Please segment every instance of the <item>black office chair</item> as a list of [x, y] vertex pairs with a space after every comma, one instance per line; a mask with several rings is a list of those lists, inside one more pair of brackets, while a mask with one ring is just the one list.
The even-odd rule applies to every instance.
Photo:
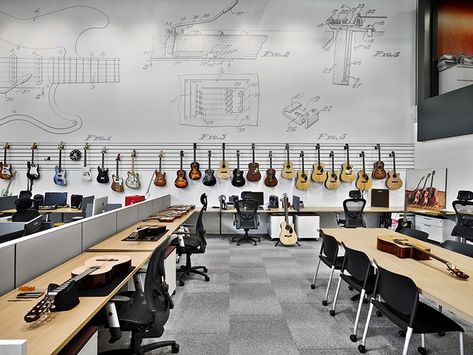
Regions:
[[[111, 337], [110, 342], [113, 343], [120, 339], [121, 335], [121, 331], [132, 331], [130, 348], [126, 349], [113, 350], [105, 352], [104, 354], [114, 354], [118, 353], [129, 354], [142, 354], [150, 351], [156, 349], [170, 346], [173, 353], [179, 353], [179, 345], [174, 341], [164, 341], [143, 345], [141, 341], [145, 338], [158, 338], [164, 333], [164, 326], [168, 319], [170, 311], [174, 306], [168, 291], [168, 286], [165, 281], [165, 272], [164, 267], [165, 251], [170, 242], [165, 242], [155, 249], [150, 259], [147, 269], [145, 279], [144, 292], [140, 291], [131, 291], [123, 292], [112, 298], [111, 302], [116, 305], [116, 313], [118, 317], [119, 328], [114, 327], [110, 327]], [[108, 317], [113, 317], [113, 314], [107, 314]]]
[[400, 233], [414, 238], [423, 241], [427, 241], [429, 236], [430, 235], [426, 232], [406, 227], [407, 228], [401, 228], [399, 231]]
[[[375, 291], [371, 299], [370, 306], [361, 344], [357, 347], [361, 353], [366, 353], [366, 337], [373, 309], [375, 308], [404, 331], [406, 332], [405, 341], [402, 354], [406, 355], [412, 334], [421, 334], [421, 346], [417, 350], [422, 354], [426, 354], [425, 343], [425, 334], [445, 332], [460, 332], [460, 354], [464, 355], [463, 342], [463, 328], [455, 322], [439, 311], [420, 301], [418, 291], [414, 282], [408, 277], [391, 272], [380, 267], [374, 263], [377, 268], [377, 275], [375, 285]], [[381, 297], [382, 301], [376, 300], [377, 293]]]
[[451, 235], [459, 237], [463, 240], [473, 241], [473, 192], [460, 190], [458, 193], [457, 200], [453, 201], [452, 205], [455, 211], [457, 221], [452, 231]]
[[[257, 229], [259, 226], [259, 220], [257, 212], [259, 205], [258, 201], [251, 199], [242, 199], [236, 201], [234, 205], [236, 209], [236, 213], [234, 223], [237, 229], [244, 229], [245, 233], [243, 237], [238, 237], [236, 236], [231, 239], [233, 243], [236, 239], [236, 244], [240, 245], [241, 242], [245, 241], [253, 243], [256, 247], [257, 241], [259, 242], [262, 240], [258, 237], [254, 236], [249, 236], [249, 229]], [[244, 197], [243, 192], [241, 197]]]
[[[186, 254], [186, 264], [177, 269], [177, 272], [182, 274], [179, 277], [179, 285], [184, 287], [184, 279], [191, 274], [197, 274], [203, 276], [206, 282], [210, 280], [207, 274], [208, 270], [206, 266], [192, 266], [191, 258], [192, 254], [200, 254], [205, 253], [207, 243], [205, 237], [206, 231], [203, 224], [203, 215], [207, 207], [207, 196], [204, 192], [200, 198], [202, 205], [195, 227], [195, 233], [191, 234], [187, 231], [178, 230], [175, 234], [182, 235], [184, 244], [182, 247], [176, 239], [173, 243], [177, 248], [178, 255]], [[182, 225], [187, 228], [194, 226], [188, 225]]]
[[361, 293], [358, 306], [355, 320], [353, 333], [350, 336], [351, 341], [356, 342], [357, 340], [357, 328], [361, 311], [362, 305], [366, 295], [373, 295], [376, 277], [374, 273], [374, 269], [371, 265], [369, 257], [364, 253], [360, 251], [348, 248], [342, 243], [345, 250], [345, 253], [335, 294], [330, 315], [335, 317], [335, 310], [342, 279], [351, 288]]
[[29, 198], [23, 197], [25, 198], [20, 198], [15, 201], [16, 211], [12, 216], [12, 222], [27, 222], [39, 216], [41, 214], [37, 210], [32, 208], [33, 204], [33, 200]]
[[366, 204], [366, 200], [362, 196], [361, 192], [358, 190], [353, 190], [349, 192], [349, 199], [344, 200], [343, 205], [345, 219], [339, 219], [338, 214], [337, 215], [337, 224], [342, 227], [349, 228], [366, 227], [366, 224], [364, 220], [363, 213]]
[[465, 255], [473, 258], [473, 245], [465, 243], [455, 241], [451, 240], [447, 240], [441, 244], [442, 247], [449, 250]]
[[322, 238], [322, 243], [321, 248], [319, 254], [319, 259], [311, 286], [312, 289], [315, 289], [316, 285], [316, 280], [320, 264], [321, 261], [331, 269], [331, 270], [326, 290], [325, 297], [322, 303], [325, 307], [328, 303], [328, 299], [329, 289], [330, 289], [334, 271], [336, 270], [340, 270], [343, 262], [343, 256], [338, 256], [339, 248], [338, 243], [334, 237], [326, 234], [321, 231], [320, 230], [320, 234]]

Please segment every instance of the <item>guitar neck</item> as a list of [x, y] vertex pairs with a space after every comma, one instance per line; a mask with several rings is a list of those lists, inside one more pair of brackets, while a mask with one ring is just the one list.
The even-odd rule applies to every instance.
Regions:
[[393, 160], [393, 168], [394, 174], [398, 174], [396, 172], [396, 163], [395, 154], [393, 150], [392, 154]]
[[102, 161], [101, 166], [102, 164], [102, 169], [104, 169], [105, 154], [106, 153], [102, 152]]
[[286, 195], [283, 199], [284, 205], [284, 210], [285, 220], [286, 224], [289, 224], [288, 209], [288, 199]]
[[237, 151], [237, 169], [239, 172], [239, 157], [240, 159], [239, 151]]
[[223, 143], [222, 146], [222, 160], [224, 163], [225, 159], [225, 143]]
[[331, 156], [332, 164], [332, 175], [336, 174], [335, 173], [334, 166], [334, 156], [333, 152]]
[[434, 259], [435, 259], [445, 264], [450, 264], [448, 261], [430, 252], [415, 245], [410, 243], [403, 243], [403, 245], [406, 245], [415, 249], [419, 251], [428, 255]]
[[135, 160], [134, 155], [132, 155], [131, 159], [132, 157], [131, 172], [133, 176], [134, 174], [134, 158]]
[[208, 167], [210, 171], [211, 168], [211, 152], [209, 149], [208, 154]]
[[84, 149], [84, 162], [83, 166], [86, 167], [87, 167], [87, 149]]
[[194, 157], [193, 161], [196, 162], [196, 143], [194, 143], [193, 150], [193, 159]]
[[7, 147], [4, 147], [4, 160], [3, 158], [4, 162], [3, 160], [4, 165], [6, 165], [7, 149]]
[[59, 170], [63, 169], [62, 168], [62, 150], [63, 149], [59, 148]]
[[253, 144], [252, 149], [252, 162], [254, 166], [255, 163], [255, 149]]
[[162, 171], [162, 157], [160, 154], [159, 159], [159, 173], [163, 172]]
[[378, 161], [381, 161], [381, 151], [379, 143], [376, 147], [378, 151]]
[[119, 59], [113, 58], [91, 58], [55, 57], [49, 58], [49, 63], [47, 67], [48, 71], [48, 79], [53, 84], [69, 84], [92, 83], [120, 83], [119, 63]]
[[270, 169], [272, 169], [272, 153], [271, 151], [269, 155], [270, 163]]
[[301, 156], [302, 164], [302, 172], [303, 174], [305, 169], [304, 164], [304, 155], [302, 152]]
[[349, 157], [350, 153], [349, 155], [349, 150], [348, 143], [346, 147], [347, 153], [347, 165], [350, 166], [350, 162]]

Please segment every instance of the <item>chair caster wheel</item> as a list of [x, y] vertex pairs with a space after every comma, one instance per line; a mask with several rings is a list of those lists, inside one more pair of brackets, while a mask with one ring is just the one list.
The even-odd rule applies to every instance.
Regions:
[[353, 287], [352, 286], [348, 286], [348, 288], [351, 292], [353, 289]]
[[171, 348], [172, 353], [179, 353], [179, 346], [177, 343], [176, 345], [172, 345]]
[[208, 271], [209, 270], [205, 267], [204, 266], [203, 270], [206, 274]]
[[311, 289], [315, 289], [315, 284], [311, 284]]
[[184, 281], [179, 281], [179, 286], [184, 286], [185, 282], [184, 284]]
[[208, 282], [209, 282], [210, 278], [209, 280], [209, 277], [205, 277], [205, 281]]
[[437, 334], [441, 337], [445, 336], [445, 332], [438, 332]]
[[356, 342], [358, 339], [356, 335], [355, 334], [351, 334], [350, 336], [350, 340], [353, 342]]
[[360, 344], [358, 347], [359, 352], [361, 353], [365, 353], [366, 351], [366, 350], [365, 346]]
[[322, 303], [323, 306], [327, 306], [328, 304], [329, 303], [325, 300], [323, 300]]
[[185, 265], [181, 265], [180, 268], [181, 270], [185, 269], [186, 266]]
[[364, 298], [363, 300], [363, 304], [368, 304], [369, 303], [368, 299]]
[[378, 317], [382, 317], [382, 313], [380, 311], [376, 311], [376, 316]]
[[330, 310], [329, 313], [333, 318], [335, 315], [335, 311], [334, 310]]
[[418, 349], [418, 351], [421, 355], [425, 355], [427, 352], [425, 347], [418, 347], [417, 351]]
[[404, 338], [406, 335], [405, 331], [401, 330], [398, 331], [400, 332], [398, 332], [400, 336]]

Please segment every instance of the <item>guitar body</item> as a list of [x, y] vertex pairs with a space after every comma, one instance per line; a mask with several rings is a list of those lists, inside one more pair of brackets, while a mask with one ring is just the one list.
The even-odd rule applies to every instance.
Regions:
[[327, 189], [331, 190], [335, 190], [339, 188], [341, 184], [340, 180], [338, 176], [338, 172], [335, 170], [333, 171], [327, 172], [327, 178], [324, 183], [324, 185]]
[[123, 179], [118, 177], [119, 176], [112, 175], [112, 180], [111, 189], [114, 191], [118, 193], [120, 193], [124, 192], [124, 188]]
[[287, 162], [286, 160], [283, 165], [283, 169], [281, 175], [284, 179], [288, 179], [289, 180], [294, 178], [295, 176], [295, 171], [292, 162]]
[[85, 181], [89, 181], [92, 180], [92, 176], [91, 174], [90, 167], [83, 167], [82, 169], [81, 180]]
[[127, 173], [127, 177], [125, 182], [126, 186], [130, 188], [131, 189], [139, 189], [141, 186], [141, 184], [139, 180], [139, 174], [137, 173], [133, 173], [129, 171]]
[[[411, 258], [415, 260], [427, 260], [431, 258], [425, 253], [423, 253], [417, 249], [413, 248], [412, 246], [408, 246], [396, 243], [397, 239], [392, 239], [392, 237], [377, 237], [377, 249], [381, 251], [389, 253], [395, 255], [400, 258]], [[427, 251], [431, 250], [427, 248], [421, 248]], [[403, 241], [403, 239], [398, 239]]]
[[55, 184], [61, 186], [65, 186], [67, 183], [66, 177], [66, 173], [65, 169], [59, 169], [59, 167], [57, 165], [55, 168], [55, 174], [53, 180]]
[[32, 180], [36, 180], [39, 179], [40, 176], [39, 171], [39, 166], [36, 164], [34, 164], [34, 165], [29, 162], [27, 162], [27, 168], [28, 166], [27, 175], [28, 179]]
[[248, 171], [246, 177], [248, 181], [252, 182], [256, 182], [260, 180], [261, 180], [261, 174], [259, 168], [259, 163], [249, 163], [248, 166]]
[[98, 183], [100, 183], [105, 184], [109, 182], [109, 177], [108, 172], [109, 174], [109, 169], [107, 168], [102, 169], [99, 165], [98, 167], [98, 174], [96, 179]]
[[280, 225], [280, 231], [279, 240], [282, 244], [287, 246], [289, 245], [293, 245], [297, 243], [298, 239], [297, 235], [295, 231], [294, 224], [286, 223], [284, 220]]
[[206, 168], [205, 173], [203, 180], [203, 184], [206, 186], [213, 186], [216, 184], [216, 180], [213, 169], [207, 169]]
[[360, 171], [359, 171], [357, 175], [356, 186], [359, 190], [363, 191], [371, 189], [372, 185], [372, 181], [370, 177], [366, 172]]
[[343, 163], [342, 166], [342, 170], [340, 174], [340, 180], [345, 183], [349, 183], [353, 182], [356, 178], [356, 176], [353, 170], [353, 166], [351, 164]]
[[189, 173], [189, 178], [192, 180], [200, 180], [202, 176], [202, 175], [199, 169], [200, 169], [200, 164], [196, 162], [194, 162], [189, 166], [191, 166], [191, 170]]
[[431, 190], [429, 193], [427, 205], [432, 206], [433, 206], [437, 205], [439, 201], [438, 192], [436, 188], [431, 188]]
[[327, 171], [325, 171], [325, 164], [323, 163], [319, 164], [313, 164], [313, 172], [311, 176], [312, 180], [317, 183], [324, 183], [327, 177]]
[[380, 161], [378, 161], [373, 164], [374, 168], [372, 175], [373, 178], [379, 180], [386, 178], [387, 173], [386, 172], [384, 168], [384, 162]]
[[269, 168], [271, 169], [267, 169], [266, 173], [266, 177], [264, 181], [265, 186], [269, 187], [273, 187], [277, 186], [278, 182], [277, 178], [276, 177], [276, 173], [275, 169]]
[[244, 186], [246, 182], [244, 177], [243, 175], [243, 171], [238, 169], [234, 169], [233, 172], [233, 176], [231, 182], [232, 185], [236, 187], [240, 187]]
[[188, 186], [188, 182], [186, 176], [186, 172], [183, 170], [181, 169], [177, 171], [177, 177], [175, 180], [175, 184], [174, 182], [175, 187], [180, 188], [185, 188]]
[[226, 161], [222, 161], [221, 163], [220, 161], [219, 167], [217, 171], [217, 176], [222, 179], [226, 179], [230, 178], [231, 174], [229, 168], [228, 162]]
[[0, 163], [0, 168], [1, 166], [0, 173], [0, 178], [3, 179], [7, 179], [5, 180], [11, 179], [12, 175], [12, 169], [11, 164], [3, 164], [1, 161]]
[[390, 171], [387, 176], [386, 182], [385, 183], [386, 187], [390, 190], [396, 190], [400, 189], [403, 185], [403, 182], [400, 177], [399, 174], [394, 172], [395, 171]]
[[164, 172], [162, 173], [156, 170], [155, 169], [155, 173], [154, 184], [155, 186], [160, 187], [166, 186], [167, 183], [166, 178], [166, 173]]
[[311, 184], [308, 173], [305, 171], [299, 170], [297, 173], [296, 183], [295, 185], [297, 189], [302, 190], [307, 190], [310, 188]]

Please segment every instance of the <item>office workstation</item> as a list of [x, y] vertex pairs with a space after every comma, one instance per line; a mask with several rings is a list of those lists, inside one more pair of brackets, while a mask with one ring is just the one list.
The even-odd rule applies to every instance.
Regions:
[[473, 186], [469, 178], [471, 170], [473, 39], [471, 32], [473, 6], [466, 0], [373, 0], [368, 2], [211, 0], [187, 1], [181, 0], [93, 1], [64, 4], [50, 0], [4, 1], [0, 6], [0, 50], [5, 72], [1, 85], [0, 148], [0, 354], [48, 354], [147, 353], [230, 354], [426, 354], [473, 354], [473, 261]]

